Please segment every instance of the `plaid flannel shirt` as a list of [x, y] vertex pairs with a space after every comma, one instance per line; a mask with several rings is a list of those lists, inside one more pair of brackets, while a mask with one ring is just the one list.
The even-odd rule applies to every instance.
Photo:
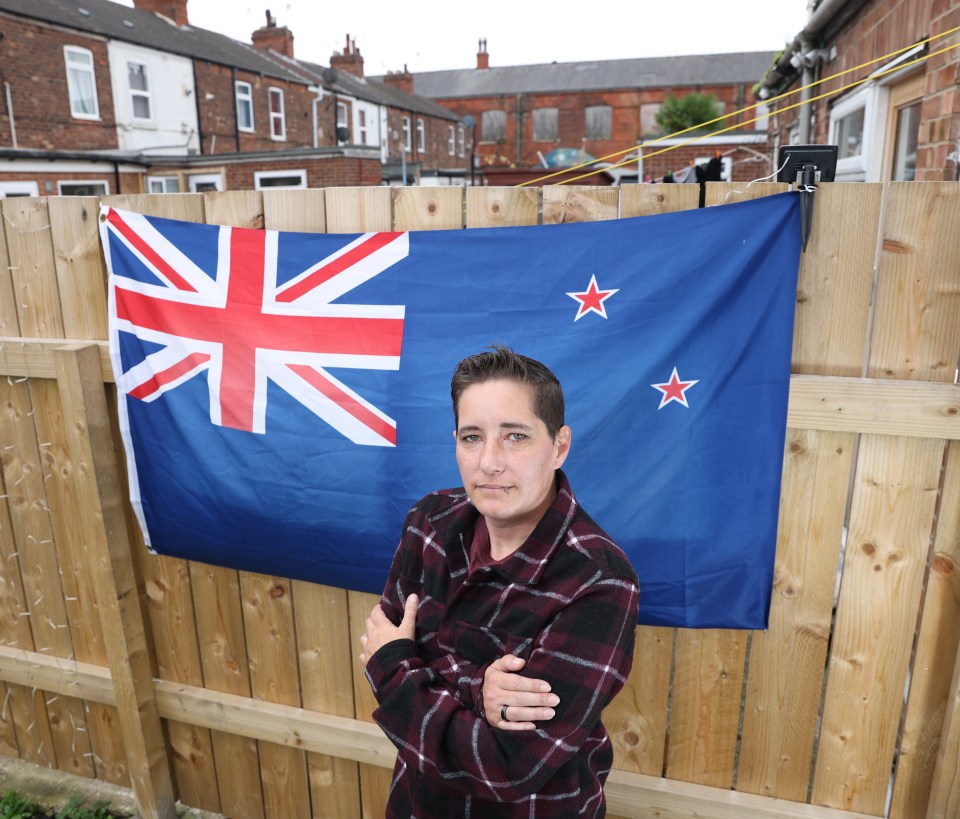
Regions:
[[[379, 704], [372, 716], [399, 749], [386, 817], [523, 817], [527, 819], [604, 816], [603, 785], [612, 763], [612, 745], [600, 719], [602, 710], [625, 683], [631, 666], [638, 605], [637, 576], [624, 554], [578, 505], [564, 475], [558, 471], [558, 496], [525, 544], [507, 560], [494, 566], [470, 568], [469, 549], [478, 514], [462, 489], [439, 491], [423, 499], [409, 512], [381, 604], [393, 623], [399, 623], [407, 595], [416, 593], [420, 599], [415, 640], [396, 640], [385, 645], [369, 659], [365, 672]], [[553, 719], [537, 723], [535, 731], [511, 732], [492, 728], [483, 717], [482, 682], [487, 665], [508, 652], [527, 660], [523, 675], [548, 680], [560, 700]]]

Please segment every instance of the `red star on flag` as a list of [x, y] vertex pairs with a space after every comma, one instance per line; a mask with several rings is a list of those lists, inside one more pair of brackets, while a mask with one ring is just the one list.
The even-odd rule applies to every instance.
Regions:
[[585, 292], [568, 292], [567, 295], [579, 302], [580, 306], [574, 320], [578, 320], [589, 312], [595, 312], [606, 320], [607, 316], [604, 304], [605, 300], [619, 291], [620, 289], [600, 290], [594, 273], [591, 278], [588, 288]]
[[658, 411], [670, 402], [675, 401], [688, 409], [689, 407], [685, 393], [691, 387], [697, 384], [699, 380], [680, 381], [676, 366], [674, 366], [669, 382], [650, 385], [663, 393], [662, 398], [658, 407]]

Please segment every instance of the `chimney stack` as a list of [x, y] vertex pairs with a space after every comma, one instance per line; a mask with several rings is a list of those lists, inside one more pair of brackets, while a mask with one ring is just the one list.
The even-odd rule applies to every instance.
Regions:
[[187, 9], [187, 0], [134, 0], [134, 7], [141, 10], [162, 15], [170, 19], [178, 26], [182, 27], [188, 25]]
[[487, 42], [485, 38], [479, 40], [477, 59], [477, 70], [485, 70], [489, 68], [489, 55], [487, 51]]
[[330, 60], [331, 67], [338, 71], [345, 71], [361, 78], [364, 76], [363, 69], [363, 59], [359, 51], [356, 47], [355, 40], [351, 40], [350, 35], [346, 34], [346, 44], [343, 53], [334, 52]]
[[294, 58], [293, 34], [286, 26], [278, 27], [268, 8], [266, 12], [266, 25], [253, 32], [251, 36], [252, 42], [255, 47], [262, 50], [267, 50], [271, 49], [278, 53], [290, 58]]
[[392, 72], [387, 72], [383, 79], [385, 83], [391, 86], [409, 94], [414, 94], [414, 86], [413, 75], [409, 71], [406, 63], [402, 71]]

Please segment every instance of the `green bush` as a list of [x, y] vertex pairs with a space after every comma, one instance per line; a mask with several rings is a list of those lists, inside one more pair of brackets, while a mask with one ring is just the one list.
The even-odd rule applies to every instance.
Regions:
[[27, 802], [18, 794], [11, 790], [7, 790], [0, 799], [0, 819], [31, 819], [33, 812]]

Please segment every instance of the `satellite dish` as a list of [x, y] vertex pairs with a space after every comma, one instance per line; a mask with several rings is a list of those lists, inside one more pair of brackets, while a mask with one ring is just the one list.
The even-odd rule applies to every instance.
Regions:
[[338, 126], [336, 129], [336, 135], [338, 142], [345, 143], [349, 141], [350, 137], [350, 131], [348, 127], [342, 126]]
[[336, 83], [338, 76], [337, 71], [331, 67], [327, 67], [322, 70], [321, 75], [324, 82], [329, 85]]

